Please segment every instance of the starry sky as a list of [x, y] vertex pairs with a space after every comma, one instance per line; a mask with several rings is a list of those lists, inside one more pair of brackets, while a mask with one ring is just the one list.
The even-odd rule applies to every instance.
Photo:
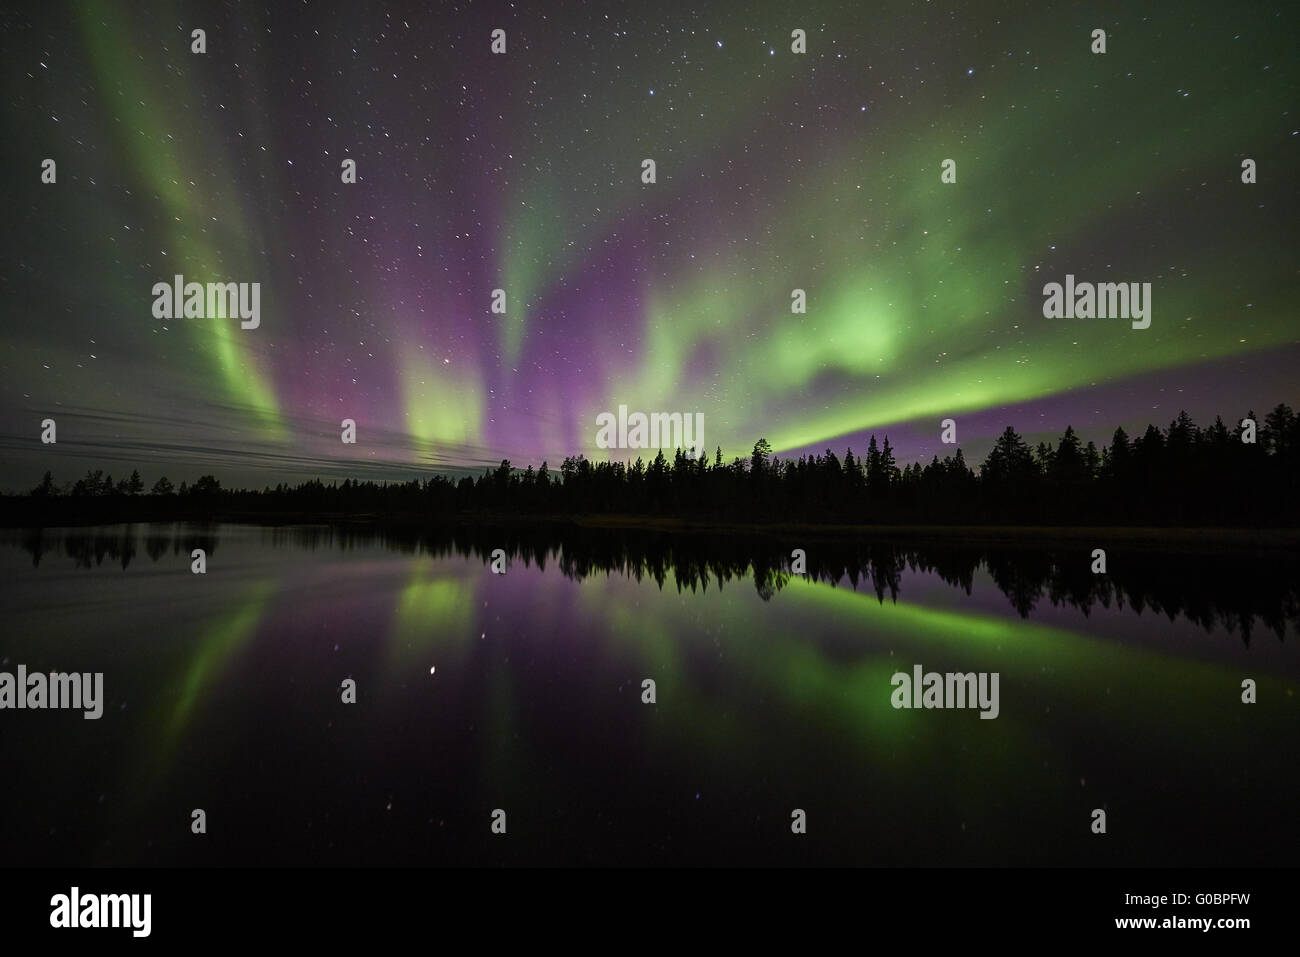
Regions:
[[[955, 418], [961, 447], [977, 462], [1006, 424], [1035, 440], [1074, 425], [1086, 438], [1106, 439], [1116, 425], [1166, 424], [1184, 407], [1199, 421], [1300, 402], [1297, 306], [1297, 6], [1287, 3], [581, 3], [24, 3], [0, 12], [5, 227], [0, 258], [0, 490], [28, 489], [49, 468], [63, 482], [94, 468], [257, 486], [317, 476], [388, 478], [560, 461], [566, 454], [636, 458], [596, 448], [596, 414], [618, 409], [704, 413], [704, 444], [731, 459], [764, 435], [780, 455], [866, 445], [866, 434], [889, 435], [903, 463], [941, 453], [940, 420]], [[1133, 331], [1124, 320], [1046, 320], [1041, 287], [1070, 273], [1080, 280], [1152, 283], [1152, 327]], [[261, 283], [261, 327], [242, 331], [236, 319], [155, 319], [151, 287], [180, 273], [189, 281]], [[40, 444], [43, 418], [57, 420], [58, 445]], [[341, 419], [357, 422], [357, 444], [340, 442]], [[1241, 183], [1242, 159], [1256, 160], [1258, 183]], [[794, 288], [807, 291], [807, 314], [790, 313]], [[507, 53], [491, 54], [492, 29], [506, 30]], [[44, 158], [57, 160], [57, 183], [40, 182]], [[191, 53], [192, 29], [206, 30], [207, 53]], [[341, 182], [342, 160], [356, 160], [357, 183]], [[806, 30], [807, 53], [791, 52], [793, 29]], [[641, 182], [642, 159], [655, 159], [657, 182]], [[1107, 31], [1107, 53], [1090, 52], [1096, 28]], [[506, 315], [490, 311], [496, 288], [506, 291]], [[947, 158], [956, 161], [956, 184], [939, 180]]]

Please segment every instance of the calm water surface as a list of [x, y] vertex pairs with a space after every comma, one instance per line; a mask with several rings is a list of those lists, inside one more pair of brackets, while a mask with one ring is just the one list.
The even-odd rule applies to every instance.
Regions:
[[[718, 535], [676, 539], [650, 533], [451, 531], [434, 535], [353, 533], [317, 527], [144, 525], [0, 532], [1, 670], [104, 672], [106, 707], [98, 722], [71, 711], [0, 711], [0, 863], [20, 865], [838, 863], [873, 864], [1292, 864], [1297, 841], [1297, 570], [1291, 555], [1209, 555], [1109, 548], [1110, 576], [1091, 576], [1087, 547], [991, 549], [968, 546], [823, 545]], [[999, 718], [981, 721], [976, 710], [894, 710], [890, 677], [917, 664], [932, 672], [999, 672]], [[807, 549], [808, 575], [789, 574], [789, 551]], [[506, 575], [491, 574], [490, 552], [501, 546], [510, 556]], [[207, 575], [190, 574], [191, 548], [207, 549]], [[1107, 835], [1090, 834], [1092, 809], [1107, 810]], [[190, 834], [192, 809], [206, 810], [208, 834]], [[1241, 703], [1242, 679], [1257, 682], [1258, 704]], [[790, 833], [794, 808], [807, 812], [807, 835]], [[341, 703], [343, 679], [356, 680], [357, 704]], [[655, 679], [657, 703], [641, 703], [642, 679]], [[507, 834], [490, 833], [491, 813], [506, 811]]]

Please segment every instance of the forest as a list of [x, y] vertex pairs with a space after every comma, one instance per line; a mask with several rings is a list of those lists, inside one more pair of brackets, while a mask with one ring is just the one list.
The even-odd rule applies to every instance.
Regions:
[[720, 448], [712, 456], [660, 450], [650, 462], [592, 461], [581, 455], [566, 457], [556, 470], [546, 462], [521, 468], [507, 459], [475, 478], [431, 474], [394, 482], [316, 480], [252, 489], [229, 489], [213, 474], [177, 485], [159, 476], [147, 489], [138, 469], [118, 480], [98, 470], [60, 486], [50, 471], [29, 494], [0, 498], [0, 516], [6, 525], [176, 518], [280, 519], [343, 516], [412, 520], [475, 517], [639, 516], [738, 523], [1095, 525], [1099, 524], [1266, 527], [1295, 526], [1300, 420], [1289, 406], [1281, 403], [1260, 421], [1250, 412], [1229, 429], [1221, 417], [1201, 428], [1183, 411], [1163, 429], [1152, 424], [1136, 436], [1117, 428], [1106, 446], [1084, 443], [1070, 427], [1054, 442], [1032, 446], [1009, 425], [980, 464], [972, 468], [959, 447], [946, 457], [899, 467], [888, 438], [869, 437], [867, 449], [779, 458], [762, 438], [747, 457], [724, 462]]

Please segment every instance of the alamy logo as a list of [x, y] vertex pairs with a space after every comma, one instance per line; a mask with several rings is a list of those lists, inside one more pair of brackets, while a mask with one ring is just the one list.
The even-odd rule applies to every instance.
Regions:
[[656, 447], [672, 449], [703, 450], [703, 413], [650, 413], [634, 412], [629, 417], [626, 405], [619, 405], [617, 418], [611, 412], [602, 412], [596, 416], [597, 431], [596, 443], [599, 448], [635, 449]]
[[1000, 713], [999, 696], [999, 673], [924, 673], [921, 664], [915, 664], [912, 675], [902, 672], [895, 673], [890, 680], [895, 689], [891, 695], [891, 704], [896, 709], [906, 708], [949, 709], [980, 708], [980, 719], [996, 719]]
[[1067, 274], [1065, 285], [1053, 282], [1042, 287], [1044, 296], [1043, 315], [1047, 318], [1120, 318], [1133, 320], [1131, 324], [1133, 329], [1148, 329], [1151, 321], [1151, 283], [1076, 283], [1073, 274]]
[[52, 673], [35, 672], [29, 675], [25, 665], [17, 665], [17, 674], [0, 671], [0, 709], [82, 709], [86, 720], [100, 719], [103, 712], [103, 673]]
[[184, 282], [183, 275], [174, 275], [174, 283], [158, 282], [152, 288], [152, 294], [155, 298], [151, 314], [157, 319], [189, 318], [240, 318], [242, 329], [256, 329], [260, 324], [260, 283], [212, 283]]
[[149, 937], [151, 931], [151, 894], [81, 894], [78, 887], [73, 886], [68, 894], [56, 894], [51, 899], [50, 925], [54, 928], [130, 928], [135, 938]]

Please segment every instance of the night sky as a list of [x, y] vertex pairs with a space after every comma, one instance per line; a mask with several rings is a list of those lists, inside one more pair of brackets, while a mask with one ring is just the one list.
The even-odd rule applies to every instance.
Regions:
[[[581, 451], [597, 459], [595, 415], [608, 410], [703, 412], [705, 445], [731, 459], [764, 435], [778, 453], [865, 448], [865, 434], [889, 435], [902, 464], [940, 452], [940, 419], [956, 418], [959, 442], [976, 463], [1006, 424], [1035, 441], [1068, 425], [1101, 441], [1118, 425], [1166, 424], [1184, 407], [1200, 422], [1300, 402], [1297, 306], [1297, 8], [1295, 4], [807, 3], [203, 4], [27, 2], [0, 12], [5, 227], [0, 256], [0, 490], [29, 489], [48, 468], [61, 483], [96, 468], [183, 480], [211, 471], [233, 486], [321, 476], [391, 478], [550, 461]], [[1134, 331], [1124, 319], [1046, 320], [1041, 287], [1070, 273], [1080, 281], [1152, 283], [1152, 326]], [[243, 331], [236, 319], [154, 319], [152, 286], [179, 273], [189, 282], [261, 282], [261, 327]], [[339, 441], [341, 419], [357, 421], [357, 445]], [[44, 417], [57, 420], [58, 444], [40, 443]], [[791, 315], [792, 289], [807, 290], [807, 314]], [[490, 53], [492, 29], [506, 29], [507, 53]], [[1241, 183], [1242, 159], [1256, 160], [1258, 183]], [[358, 183], [341, 182], [341, 161], [356, 159]], [[57, 183], [40, 182], [44, 158], [57, 160]], [[206, 30], [207, 53], [191, 53], [192, 29]], [[641, 183], [642, 159], [656, 160], [657, 183]], [[490, 312], [495, 288], [507, 292], [507, 315]], [[793, 29], [807, 31], [807, 54], [791, 52]], [[945, 158], [956, 160], [956, 184], [940, 183]], [[1106, 30], [1107, 53], [1090, 52], [1095, 28]]]

